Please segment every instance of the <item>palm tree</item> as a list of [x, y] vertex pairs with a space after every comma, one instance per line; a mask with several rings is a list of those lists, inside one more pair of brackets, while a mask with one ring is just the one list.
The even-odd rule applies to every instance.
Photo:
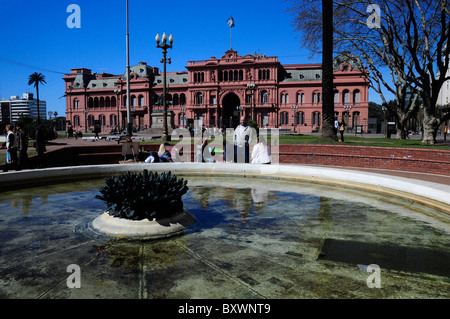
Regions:
[[46, 76], [40, 73], [35, 72], [29, 76], [28, 85], [34, 85], [34, 87], [36, 87], [37, 110], [37, 122], [40, 123], [40, 119], [39, 100], [39, 84], [46, 84], [45, 77]]
[[334, 100], [333, 77], [333, 1], [327, 0], [322, 0], [323, 28], [323, 41], [322, 64], [322, 94], [323, 92], [322, 109], [323, 118], [322, 125], [322, 137], [328, 139], [336, 140], [336, 132], [334, 128]]

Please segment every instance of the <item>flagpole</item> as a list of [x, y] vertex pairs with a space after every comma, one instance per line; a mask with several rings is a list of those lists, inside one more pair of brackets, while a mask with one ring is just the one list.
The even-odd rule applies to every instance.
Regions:
[[232, 27], [230, 27], [230, 48], [232, 51]]

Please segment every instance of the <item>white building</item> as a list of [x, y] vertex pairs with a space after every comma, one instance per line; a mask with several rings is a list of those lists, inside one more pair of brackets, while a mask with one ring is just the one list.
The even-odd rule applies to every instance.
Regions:
[[[0, 100], [1, 105], [0, 110], [0, 120], [3, 122], [17, 123], [21, 116], [28, 117], [37, 118], [37, 99], [34, 98], [32, 93], [24, 93], [21, 98], [18, 96], [11, 96], [10, 99], [4, 99]], [[46, 101], [39, 100], [39, 108], [40, 118], [45, 119], [47, 114]]]

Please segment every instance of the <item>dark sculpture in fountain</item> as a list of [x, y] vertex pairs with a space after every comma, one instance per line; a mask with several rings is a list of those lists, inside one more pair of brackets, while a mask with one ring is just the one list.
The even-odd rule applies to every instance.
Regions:
[[105, 185], [99, 189], [101, 195], [96, 195], [97, 198], [105, 202], [108, 208], [108, 214], [117, 217], [132, 220], [149, 220], [166, 218], [178, 213], [183, 212], [183, 203], [181, 197], [188, 191], [187, 180], [178, 179], [176, 175], [172, 175], [170, 171], [166, 173], [149, 172], [143, 169], [143, 173], [138, 173], [127, 172], [117, 177], [107, 177]]

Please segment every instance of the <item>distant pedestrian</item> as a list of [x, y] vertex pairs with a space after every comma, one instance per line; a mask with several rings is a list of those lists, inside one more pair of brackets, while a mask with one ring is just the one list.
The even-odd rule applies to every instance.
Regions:
[[24, 168], [24, 164], [28, 165], [29, 167], [28, 150], [28, 134], [23, 128], [22, 124], [20, 123], [16, 125], [17, 130], [18, 144], [18, 161], [16, 169], [18, 171]]
[[344, 142], [344, 133], [346, 125], [344, 118], [342, 116], [341, 122], [338, 123], [340, 135], [340, 138], [339, 142]]
[[45, 135], [44, 129], [42, 125], [40, 125], [37, 130], [36, 133], [36, 145], [35, 145], [37, 153], [37, 168], [41, 168], [43, 167], [44, 159], [44, 154], [46, 150], [46, 146]]
[[7, 151], [6, 164], [2, 172], [6, 172], [10, 169], [16, 169], [17, 165], [17, 137], [15, 133], [14, 134], [12, 126], [11, 124], [7, 124], [5, 128], [7, 137], [6, 138], [6, 145]]

